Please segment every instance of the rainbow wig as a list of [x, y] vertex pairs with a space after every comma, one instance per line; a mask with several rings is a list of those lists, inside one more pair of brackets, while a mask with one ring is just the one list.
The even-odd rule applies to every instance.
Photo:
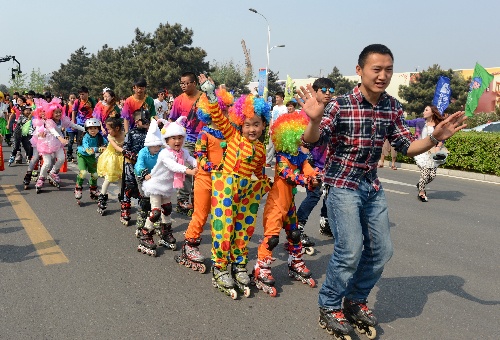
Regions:
[[238, 126], [242, 126], [246, 118], [252, 118], [255, 114], [262, 118], [267, 125], [270, 121], [270, 109], [268, 103], [262, 98], [251, 95], [242, 95], [229, 110], [229, 118], [231, 122]]
[[[209, 102], [207, 97], [204, 92], [199, 99], [197, 106], [198, 106], [197, 115], [199, 120], [208, 125], [211, 124], [212, 119], [209, 110]], [[219, 106], [222, 111], [226, 110], [229, 106], [233, 104], [235, 98], [231, 94], [224, 89], [217, 89], [216, 94], [218, 101]]]
[[301, 143], [301, 137], [307, 127], [308, 119], [302, 114], [298, 112], [293, 113], [288, 113], [280, 115], [276, 120], [271, 127], [271, 137], [276, 151], [287, 153], [291, 155], [298, 155], [298, 149]]

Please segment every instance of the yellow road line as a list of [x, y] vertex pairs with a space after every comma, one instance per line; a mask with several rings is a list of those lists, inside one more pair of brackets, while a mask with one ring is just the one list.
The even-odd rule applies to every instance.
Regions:
[[64, 263], [68, 263], [69, 261], [62, 251], [26, 201], [16, 188], [12, 185], [1, 185], [2, 190], [4, 191], [14, 210], [34, 246], [44, 265], [48, 265]]

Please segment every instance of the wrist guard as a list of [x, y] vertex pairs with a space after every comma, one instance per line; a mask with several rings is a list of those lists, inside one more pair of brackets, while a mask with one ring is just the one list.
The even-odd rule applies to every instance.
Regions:
[[208, 80], [201, 85], [201, 90], [206, 93], [207, 96], [209, 100], [209, 102], [213, 104], [218, 102], [217, 98], [215, 94], [215, 85]]

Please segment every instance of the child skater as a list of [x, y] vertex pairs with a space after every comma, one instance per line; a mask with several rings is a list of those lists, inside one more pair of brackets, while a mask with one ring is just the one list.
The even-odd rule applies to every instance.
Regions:
[[[266, 158], [264, 146], [259, 140], [270, 118], [270, 112], [268, 104], [261, 98], [257, 98], [252, 95], [241, 96], [229, 110], [229, 119], [223, 115], [219, 108], [213, 82], [203, 74], [198, 77], [201, 88], [206, 94], [209, 100], [209, 110], [213, 122], [222, 133], [227, 143], [227, 147], [221, 171], [212, 173], [212, 208], [211, 212], [212, 222], [212, 284], [236, 299], [237, 293], [232, 287], [236, 286], [247, 297], [250, 292], [248, 285], [250, 281], [246, 267], [248, 260], [248, 252], [247, 245], [254, 232], [258, 209], [261, 198], [269, 189], [269, 179], [264, 173], [264, 169]], [[231, 262], [231, 276], [226, 268]], [[237, 126], [241, 127], [241, 131], [231, 124], [229, 120]], [[252, 180], [252, 173], [256, 176], [258, 180]]]
[[[157, 162], [150, 174], [146, 175], [142, 186], [143, 194], [150, 197], [151, 207], [151, 211], [150, 215], [141, 231], [140, 243], [138, 250], [151, 255], [156, 256], [156, 245], [153, 239], [154, 227], [154, 223], [161, 219], [160, 227], [162, 243], [175, 251], [176, 245], [176, 240], [173, 236], [171, 222], [169, 217], [172, 211], [171, 197], [178, 189], [182, 187], [186, 174], [195, 176], [198, 169], [190, 169], [185, 165], [188, 164], [195, 168], [197, 164], [196, 160], [189, 155], [189, 151], [183, 147], [186, 134], [186, 130], [181, 124], [187, 117], [180, 117], [174, 122], [163, 121], [164, 125], [161, 136], [166, 147], [160, 151]], [[152, 121], [153, 129], [157, 122]]]
[[[221, 131], [214, 125], [208, 111], [209, 101], [204, 93], [198, 101], [198, 109], [197, 113], [198, 117], [205, 125], [200, 132], [196, 141], [194, 154], [198, 163], [198, 172], [196, 175], [194, 183], [194, 212], [185, 234], [185, 238], [181, 254], [175, 257], [176, 261], [180, 264], [197, 270], [204, 274], [206, 267], [203, 263], [204, 257], [199, 250], [203, 228], [207, 220], [211, 207], [212, 190], [211, 171], [221, 170], [219, 168], [227, 145]], [[218, 89], [216, 93], [220, 109], [227, 116], [227, 108], [233, 103], [234, 99], [232, 95], [224, 89]]]
[[104, 151], [104, 147], [107, 146], [108, 142], [99, 132], [101, 128], [101, 124], [100, 121], [94, 118], [90, 118], [85, 121], [85, 128], [86, 132], [78, 142], [77, 155], [77, 161], [79, 170], [74, 191], [77, 202], [79, 204], [82, 197], [82, 187], [87, 171], [90, 175], [89, 183], [90, 197], [92, 200], [96, 200], [99, 194], [97, 186], [97, 164], [96, 153]]
[[99, 177], [104, 177], [104, 181], [102, 185], [100, 193], [98, 197], [98, 206], [97, 210], [102, 216], [107, 208], [108, 195], [107, 191], [110, 183], [117, 182], [121, 185], [121, 180], [123, 169], [123, 164], [124, 158], [122, 153], [125, 136], [124, 132], [122, 130], [122, 119], [114, 116], [108, 116], [105, 122], [107, 133], [108, 145], [106, 149], [99, 157], [97, 165], [97, 173]]
[[302, 258], [302, 252], [301, 233], [297, 226], [296, 207], [294, 201], [294, 197], [297, 191], [296, 186], [303, 185], [317, 186], [318, 170], [314, 170], [310, 165], [307, 159], [307, 155], [300, 150], [301, 137], [308, 123], [307, 117], [299, 113], [291, 113], [281, 116], [274, 122], [271, 128], [271, 138], [276, 151], [276, 165], [274, 183], [267, 199], [263, 214], [264, 226], [264, 239], [258, 249], [258, 258], [254, 270], [254, 276], [257, 288], [262, 289], [275, 297], [274, 279], [271, 274], [270, 266], [273, 261], [272, 250], [279, 244], [279, 234], [282, 228], [285, 229], [288, 242], [287, 249], [289, 253], [288, 264], [289, 276], [315, 287], [315, 281], [310, 277], [311, 275]]
[[[151, 118], [149, 111], [142, 109], [134, 111], [132, 115], [134, 123], [134, 127], [126, 134], [122, 152], [124, 157], [121, 192], [119, 199], [121, 203], [121, 211], [120, 220], [126, 227], [130, 220], [130, 216], [131, 202], [132, 198], [141, 198], [134, 170], [134, 165], [137, 160], [137, 156], [140, 150], [144, 147], [144, 143], [149, 126]], [[141, 211], [146, 208], [142, 208], [145, 204], [143, 200], [139, 200], [139, 207]]]
[[153, 119], [150, 124], [144, 143], [144, 147], [139, 152], [137, 156], [137, 160], [134, 166], [134, 170], [140, 196], [140, 209], [138, 213], [136, 224], [136, 237], [141, 237], [140, 232], [144, 226], [147, 218], [149, 216], [151, 209], [150, 198], [143, 193], [142, 186], [145, 179], [151, 172], [157, 162], [159, 153], [164, 144], [161, 136], [161, 132], [158, 126], [158, 122]]
[[[59, 188], [60, 182], [59, 172], [65, 160], [64, 146], [69, 143], [63, 136], [63, 129], [67, 129], [78, 130], [84, 132], [85, 130], [83, 127], [72, 122], [70, 118], [62, 115], [62, 111], [61, 100], [55, 96], [50, 103], [45, 103], [44, 110], [46, 113], [46, 118], [51, 119], [54, 124], [50, 123], [54, 130], [50, 130], [53, 135], [61, 141], [59, 149], [55, 151], [52, 158], [57, 159], [53, 162], [52, 168], [48, 176], [49, 182], [56, 187]], [[44, 160], [44, 166], [45, 164], [45, 158]]]

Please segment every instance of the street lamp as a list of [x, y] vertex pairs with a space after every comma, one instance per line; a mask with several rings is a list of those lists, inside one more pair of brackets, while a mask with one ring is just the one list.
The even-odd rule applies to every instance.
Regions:
[[249, 8], [249, 11], [258, 14], [263, 17], [266, 21], [268, 30], [267, 44], [266, 53], [267, 58], [266, 71], [265, 85], [264, 92], [264, 98], [267, 98], [268, 84], [269, 61], [270, 57], [269, 57], [271, 49], [278, 47], [285, 47], [285, 45], [276, 45], [272, 47], [270, 47], [270, 27], [269, 23], [267, 19], [264, 15], [260, 13], [256, 10], [252, 8]]

